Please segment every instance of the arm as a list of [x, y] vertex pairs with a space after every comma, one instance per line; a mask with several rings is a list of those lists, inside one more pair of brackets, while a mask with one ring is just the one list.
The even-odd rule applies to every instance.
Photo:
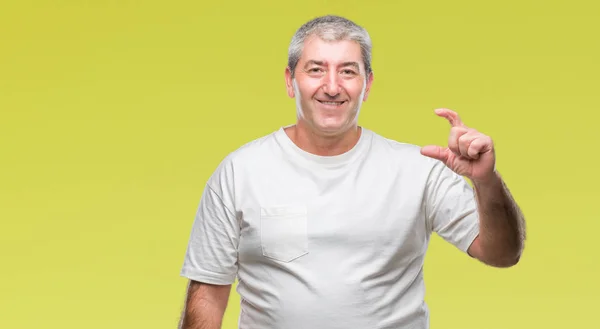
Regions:
[[179, 326], [180, 329], [220, 329], [222, 324], [222, 320], [226, 309], [231, 289], [231, 285], [214, 285], [202, 283], [192, 280], [191, 279], [188, 287], [184, 310], [183, 310]]
[[480, 234], [474, 241], [468, 251], [469, 255], [488, 265], [498, 267], [509, 267], [517, 264], [523, 251], [526, 234], [524, 217], [500, 175], [496, 172], [489, 180], [482, 181], [472, 180], [478, 207], [479, 217]]
[[238, 270], [238, 244], [240, 236], [240, 226], [234, 205], [233, 192], [233, 169], [230, 161], [224, 161], [210, 178], [204, 190], [193, 224], [183, 265], [181, 271], [181, 275], [189, 280], [184, 309], [181, 316], [180, 329], [220, 329], [230, 293], [232, 285], [235, 281]]
[[[486, 264], [497, 267], [509, 267], [515, 265], [519, 260], [523, 249], [525, 237], [525, 224], [523, 216], [520, 210], [502, 179], [496, 170], [495, 148], [492, 139], [472, 128], [467, 127], [456, 113], [447, 109], [437, 109], [436, 114], [447, 119], [452, 126], [448, 142], [448, 147], [442, 147], [433, 145], [422, 147], [421, 154], [439, 160], [457, 174], [469, 178], [473, 183], [479, 221], [479, 234], [467, 249], [467, 253]], [[459, 200], [466, 196], [462, 195]]]

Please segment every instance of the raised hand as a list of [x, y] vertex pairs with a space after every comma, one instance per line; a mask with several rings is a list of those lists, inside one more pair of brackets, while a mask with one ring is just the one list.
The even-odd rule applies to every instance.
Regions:
[[451, 126], [447, 147], [431, 145], [425, 146], [421, 148], [421, 154], [442, 161], [445, 165], [458, 174], [466, 177], [473, 181], [477, 181], [484, 182], [494, 177], [495, 171], [495, 152], [493, 142], [490, 137], [464, 125], [457, 113], [448, 109], [438, 109], [434, 112], [439, 116], [445, 118], [450, 122]]

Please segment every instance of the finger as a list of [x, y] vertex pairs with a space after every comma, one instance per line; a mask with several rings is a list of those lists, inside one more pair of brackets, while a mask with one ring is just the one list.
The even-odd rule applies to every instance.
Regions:
[[428, 157], [439, 160], [445, 163], [448, 161], [449, 156], [451, 152], [448, 148], [444, 148], [439, 146], [432, 145], [428, 145], [421, 148], [421, 154]]
[[459, 140], [464, 134], [468, 133], [469, 129], [465, 127], [452, 127], [450, 131], [449, 137], [448, 140], [448, 147], [451, 151], [457, 155], [461, 155], [461, 151], [459, 145]]
[[490, 138], [486, 136], [479, 136], [473, 140], [470, 144], [467, 152], [469, 156], [473, 157], [473, 153], [477, 155], [477, 158], [483, 153], [490, 151], [492, 148], [492, 142]]
[[453, 127], [466, 127], [462, 121], [457, 113], [451, 110], [443, 108], [442, 108], [434, 110], [436, 114], [441, 117], [446, 118]]
[[477, 139], [481, 137], [481, 134], [474, 130], [470, 130], [470, 131], [466, 133], [459, 137], [458, 144], [461, 156], [476, 159], [478, 158], [478, 152], [473, 153], [471, 147], [472, 142]]

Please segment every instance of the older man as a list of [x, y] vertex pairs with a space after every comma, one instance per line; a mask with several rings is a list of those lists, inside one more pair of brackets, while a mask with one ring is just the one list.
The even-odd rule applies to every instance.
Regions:
[[[230, 153], [216, 169], [205, 187], [193, 226], [181, 274], [190, 280], [180, 327], [187, 329], [220, 329], [232, 285], [237, 277], [241, 304], [240, 329], [396, 329], [401, 328], [424, 329], [429, 327], [428, 309], [424, 301], [423, 263], [430, 237], [433, 232], [472, 257], [494, 267], [514, 266], [520, 258], [525, 237], [523, 216], [496, 170], [493, 141], [489, 137], [463, 124], [456, 113], [447, 109], [436, 110], [436, 114], [448, 120], [451, 125], [448, 147], [432, 146], [420, 147], [387, 139], [357, 123], [362, 102], [367, 100], [373, 79], [371, 64], [371, 40], [365, 29], [342, 17], [325, 15], [307, 22], [294, 35], [289, 48], [289, 62], [285, 72], [288, 95], [296, 100], [297, 122], [251, 142]], [[474, 188], [467, 184], [464, 177], [470, 179]]]

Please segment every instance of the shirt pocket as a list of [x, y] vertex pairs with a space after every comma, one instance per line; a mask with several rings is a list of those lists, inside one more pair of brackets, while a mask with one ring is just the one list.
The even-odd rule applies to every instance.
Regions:
[[289, 262], [308, 253], [307, 214], [307, 210], [305, 206], [297, 205], [281, 205], [283, 206], [261, 207], [260, 223], [261, 245], [263, 256], [282, 262]]

